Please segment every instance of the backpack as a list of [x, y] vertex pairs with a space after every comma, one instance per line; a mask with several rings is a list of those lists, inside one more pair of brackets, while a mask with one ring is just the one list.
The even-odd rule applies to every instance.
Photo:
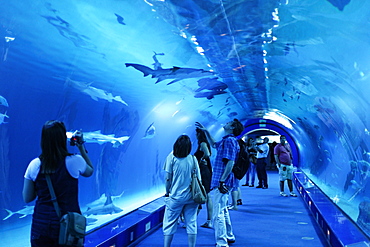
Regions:
[[238, 142], [240, 147], [240, 151], [237, 159], [234, 164], [232, 171], [233, 171], [235, 177], [240, 180], [241, 179], [243, 178], [249, 168], [250, 164], [248, 151], [247, 153], [246, 148], [246, 144], [242, 139], [238, 139]]

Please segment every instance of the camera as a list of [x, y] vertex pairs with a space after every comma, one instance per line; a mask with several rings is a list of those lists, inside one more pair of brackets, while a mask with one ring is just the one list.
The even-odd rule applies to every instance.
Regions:
[[82, 132], [81, 132], [77, 130], [72, 134], [72, 135], [70, 139], [70, 145], [72, 146], [76, 146], [76, 144], [79, 144], [81, 145], [86, 142], [83, 140], [83, 136]]

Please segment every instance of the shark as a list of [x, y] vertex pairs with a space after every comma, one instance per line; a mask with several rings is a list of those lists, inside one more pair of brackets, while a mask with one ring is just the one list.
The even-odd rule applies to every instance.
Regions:
[[[103, 205], [109, 200], [104, 192], [100, 197], [100, 198], [92, 202], [87, 204], [86, 206], [89, 208], [92, 208]], [[116, 196], [111, 196], [111, 200], [114, 201], [120, 198], [121, 198], [124, 193], [124, 190], [120, 195]]]
[[6, 121], [5, 123], [5, 118], [9, 118], [10, 117], [6, 115], [7, 112], [4, 113], [6, 114], [1, 114], [0, 112], [0, 124], [7, 123]]
[[141, 138], [143, 139], [150, 139], [154, 137], [156, 133], [156, 128], [155, 130], [154, 122], [151, 124], [150, 124], [145, 133], [144, 137]]
[[112, 93], [109, 93], [101, 89], [96, 88], [91, 86], [92, 83], [89, 83], [72, 80], [68, 77], [65, 82], [65, 86], [68, 87], [72, 87], [80, 91], [81, 92], [86, 94], [90, 96], [93, 100], [98, 101], [98, 99], [101, 99], [106, 100], [109, 102], [115, 101], [123, 104], [127, 106], [129, 105], [120, 97], [122, 96], [113, 96]]
[[7, 106], [5, 107], [9, 107], [7, 100], [2, 96], [0, 94], [0, 105]]
[[131, 63], [125, 63], [126, 67], [132, 67], [139, 71], [143, 73], [144, 77], [151, 75], [152, 78], [157, 78], [157, 81], [154, 83], [158, 83], [165, 80], [173, 80], [166, 84], [169, 85], [174, 83], [185, 79], [196, 78], [200, 77], [213, 76], [214, 72], [201, 69], [187, 68], [175, 67], [166, 69], [160, 68], [159, 67], [156, 71], [144, 65]]
[[199, 88], [194, 92], [199, 92], [203, 90], [220, 90], [218, 91], [224, 90], [228, 88], [227, 84], [226, 84], [222, 82], [218, 81], [218, 77], [214, 77], [212, 78], [203, 78], [198, 80], [198, 84]]
[[110, 203], [110, 204], [98, 206], [93, 208], [88, 208], [85, 213], [83, 214], [87, 216], [92, 215], [99, 215], [114, 214], [119, 213], [123, 211], [122, 209], [116, 206], [112, 203]]
[[[114, 148], [116, 148], [123, 144], [123, 142], [128, 140], [130, 138], [129, 136], [115, 137], [114, 134], [112, 134], [106, 135], [102, 134], [100, 130], [96, 130], [98, 131], [88, 132], [83, 132], [83, 136], [84, 140], [88, 143], [97, 143], [101, 145], [101, 144], [108, 143], [112, 143]], [[67, 132], [66, 134], [68, 138], [72, 137], [74, 132]]]
[[4, 218], [2, 219], [5, 220], [6, 220], [12, 216], [16, 214], [20, 214], [21, 216], [18, 218], [23, 218], [29, 215], [33, 214], [34, 210], [34, 206], [23, 206], [25, 207], [15, 212], [10, 211], [12, 210], [5, 209], [8, 213], [8, 215]]

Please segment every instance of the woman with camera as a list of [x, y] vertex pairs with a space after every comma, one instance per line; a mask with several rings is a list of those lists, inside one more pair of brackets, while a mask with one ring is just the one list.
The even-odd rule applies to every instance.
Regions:
[[24, 177], [23, 198], [26, 203], [36, 200], [33, 216], [31, 231], [31, 247], [46, 246], [59, 246], [58, 242], [60, 225], [59, 218], [52, 202], [45, 174], [49, 174], [62, 215], [68, 212], [76, 212], [81, 213], [78, 201], [78, 179], [80, 175], [84, 177], [90, 177], [93, 173], [94, 169], [83, 145], [83, 136], [81, 132], [76, 133], [73, 144], [77, 146], [81, 155], [74, 155], [68, 152], [67, 147], [67, 142], [66, 129], [63, 122], [54, 120], [46, 122], [43, 126], [41, 137], [41, 155], [30, 162], [25, 173]]

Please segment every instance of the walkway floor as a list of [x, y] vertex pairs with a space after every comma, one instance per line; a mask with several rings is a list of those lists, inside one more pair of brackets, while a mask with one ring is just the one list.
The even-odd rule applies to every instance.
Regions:
[[[248, 246], [255, 247], [313, 247], [329, 246], [321, 230], [317, 228], [317, 224], [298, 193], [298, 197], [282, 197], [279, 195], [277, 171], [268, 171], [269, 183], [269, 189], [258, 189], [254, 187], [249, 187], [241, 186], [243, 205], [239, 206], [238, 211], [230, 211], [233, 228], [237, 241], [229, 246], [233, 247], [244, 247]], [[202, 209], [198, 218], [198, 225], [197, 246], [215, 246], [214, 229], [206, 229], [199, 226], [205, 222], [206, 216], [206, 210]], [[136, 245], [139, 247], [150, 247], [163, 246], [163, 235], [161, 226]], [[172, 246], [185, 247], [187, 246], [186, 228], [178, 227], [177, 231], [172, 242]], [[240, 182], [244, 183], [245, 179]]]

